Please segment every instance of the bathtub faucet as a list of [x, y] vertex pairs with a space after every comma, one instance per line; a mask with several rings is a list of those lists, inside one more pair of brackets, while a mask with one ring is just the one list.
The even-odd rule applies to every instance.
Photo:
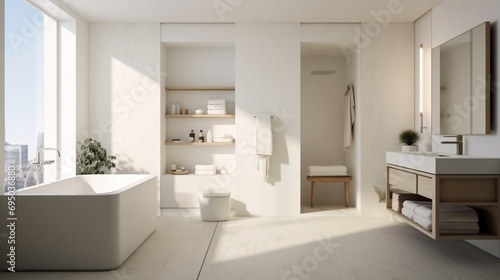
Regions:
[[40, 155], [42, 151], [47, 150], [53, 150], [57, 152], [59, 158], [60, 156], [60, 152], [58, 149], [54, 148], [42, 148], [37, 151], [37, 155], [35, 160], [33, 163], [33, 165], [40, 166], [51, 164], [55, 162], [54, 160], [48, 160], [40, 161]]

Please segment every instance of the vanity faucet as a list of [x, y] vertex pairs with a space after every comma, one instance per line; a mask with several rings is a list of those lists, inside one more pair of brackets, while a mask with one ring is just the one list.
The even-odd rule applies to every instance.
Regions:
[[454, 137], [457, 139], [454, 141], [442, 141], [441, 144], [455, 144], [456, 146], [456, 154], [459, 155], [463, 155], [463, 136], [461, 135], [451, 135], [449, 136], [442, 136], [445, 137]]

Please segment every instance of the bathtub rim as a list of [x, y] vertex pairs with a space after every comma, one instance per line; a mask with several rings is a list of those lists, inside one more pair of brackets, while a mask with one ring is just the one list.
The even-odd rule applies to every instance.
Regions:
[[[138, 174], [82, 174], [67, 178], [32, 186], [18, 190], [16, 190], [14, 196], [18, 195], [21, 196], [58, 196], [62, 197], [67, 196], [100, 196], [115, 195], [124, 192], [128, 190], [134, 186], [157, 177], [157, 176], [153, 174], [140, 173]], [[130, 182], [126, 184], [122, 187], [118, 189], [112, 191], [99, 193], [89, 194], [65, 194], [43, 193], [39, 193], [35, 194], [29, 193], [25, 194], [23, 193], [33, 189], [39, 188], [55, 183], [72, 180], [72, 179], [79, 178], [105, 176], [110, 176], [108, 177], [117, 176], [137, 176], [140, 175], [144, 176], [139, 179]], [[11, 196], [6, 192], [1, 192], [0, 196]]]

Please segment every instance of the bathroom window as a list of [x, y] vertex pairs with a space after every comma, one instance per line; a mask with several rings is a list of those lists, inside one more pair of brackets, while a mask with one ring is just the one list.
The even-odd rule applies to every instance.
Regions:
[[[5, 0], [5, 144], [4, 148], [5, 154], [4, 170], [6, 181], [8, 171], [15, 171], [16, 189], [18, 189], [58, 178], [57, 164], [53, 164], [41, 168], [37, 171], [32, 167], [37, 155], [37, 149], [44, 147], [57, 147], [58, 93], [57, 83], [58, 53], [58, 21], [23, 0]], [[46, 153], [36, 160], [50, 159], [56, 160], [57, 155]]]

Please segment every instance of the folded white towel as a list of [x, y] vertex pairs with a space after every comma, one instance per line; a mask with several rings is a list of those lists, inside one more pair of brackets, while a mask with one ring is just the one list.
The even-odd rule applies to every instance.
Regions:
[[410, 200], [406, 200], [403, 202], [403, 206], [412, 211], [413, 212], [414, 212], [416, 207], [423, 205], [429, 205], [433, 202], [429, 201], [418, 201]]
[[342, 165], [330, 165], [328, 166], [308, 166], [308, 171], [311, 172], [322, 172], [341, 173], [347, 173], [347, 167]]
[[[449, 234], [454, 233], [458, 234], [462, 233], [465, 234], [478, 233], [480, 229], [477, 223], [440, 223], [439, 227], [440, 229], [440, 233]], [[417, 215], [413, 215], [413, 220], [418, 224], [428, 230], [432, 230], [432, 221], [424, 218]]]
[[214, 169], [213, 171], [209, 170], [196, 170], [195, 173], [197, 175], [215, 175], [216, 173], [216, 172]]
[[[474, 209], [466, 206], [460, 206], [444, 205], [439, 207], [440, 213], [440, 219], [439, 217], [440, 222], [469, 222], [473, 223], [478, 222], [478, 218], [477, 214]], [[432, 220], [432, 205], [420, 205], [414, 209], [415, 214], [427, 219]]]
[[403, 207], [401, 211], [402, 214], [408, 218], [413, 220], [414, 212], [405, 207]]
[[226, 105], [224, 104], [209, 104], [207, 107], [208, 110], [226, 110]]
[[430, 220], [415, 214], [413, 217], [413, 221], [415, 221], [415, 222], [423, 227], [428, 230], [432, 230], [432, 221]]
[[233, 135], [231, 134], [216, 134], [215, 133], [214, 138], [233, 138]]
[[347, 173], [343, 173], [329, 172], [310, 172], [309, 171], [308, 176], [313, 177], [337, 177], [348, 176]]
[[460, 229], [440, 229], [440, 233], [443, 234], [475, 234], [479, 233], [479, 228], [478, 230]]
[[479, 231], [480, 229], [478, 223], [472, 222], [444, 222], [440, 223], [440, 229], [441, 231], [446, 230], [468, 230]]
[[224, 115], [226, 114], [226, 110], [225, 109], [223, 110], [208, 110], [207, 113], [209, 115]]
[[195, 170], [210, 170], [208, 171], [216, 170], [216, 169], [215, 165], [196, 165], [195, 168]]
[[213, 142], [220, 143], [230, 143], [234, 141], [234, 138], [223, 138], [215, 137], [214, 139], [213, 137]]
[[213, 100], [208, 100], [208, 104], [211, 105], [224, 105], [226, 103], [225, 100], [226, 99], [211, 99]]

